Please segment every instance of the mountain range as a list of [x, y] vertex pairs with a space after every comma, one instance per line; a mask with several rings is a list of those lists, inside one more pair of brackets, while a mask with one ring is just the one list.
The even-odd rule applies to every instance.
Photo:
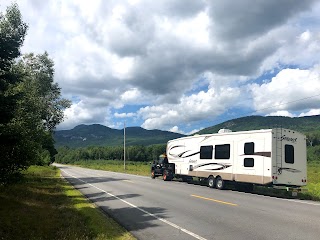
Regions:
[[316, 131], [320, 131], [320, 115], [313, 115], [315, 116], [295, 117], [271, 116], [251, 116], [243, 117], [227, 121], [217, 125], [203, 129], [196, 134], [200, 134], [217, 133], [221, 129], [225, 128], [234, 131], [241, 131], [252, 130], [265, 129], [278, 128], [280, 127], [298, 131], [305, 134], [310, 133]]
[[[55, 142], [56, 147], [66, 146], [74, 148], [76, 147], [99, 146], [118, 146], [123, 144], [124, 136], [124, 130], [114, 129], [98, 124], [93, 124], [91, 125], [79, 125], [74, 128], [70, 130], [64, 130], [56, 131], [54, 135]], [[164, 144], [169, 140], [185, 136], [181, 134], [166, 131], [156, 130], [147, 130], [140, 127], [127, 127], [125, 131], [126, 133], [126, 145], [141, 145]]]
[[[200, 134], [217, 133], [219, 129], [226, 128], [235, 131], [266, 129], [280, 127], [291, 129], [304, 133], [320, 132], [320, 115], [316, 115], [314, 116], [298, 117], [294, 118], [274, 116], [251, 116], [239, 118], [227, 121], [217, 125], [203, 129], [195, 134]], [[98, 124], [91, 125], [79, 125], [70, 130], [65, 130], [55, 131], [54, 138], [56, 142], [56, 147], [66, 146], [74, 148], [78, 147], [97, 146], [117, 146], [123, 144], [123, 138], [124, 130], [114, 129]], [[147, 130], [140, 127], [126, 127], [126, 145], [141, 145], [164, 144], [169, 140], [185, 136], [181, 134], [166, 131], [156, 130]]]

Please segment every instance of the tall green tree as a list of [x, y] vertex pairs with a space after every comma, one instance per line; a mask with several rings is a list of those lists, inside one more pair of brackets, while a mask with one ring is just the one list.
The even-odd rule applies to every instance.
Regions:
[[55, 129], [57, 125], [63, 121], [64, 114], [63, 111], [66, 108], [70, 106], [70, 101], [61, 97], [61, 89], [56, 82], [54, 84], [54, 62], [49, 57], [48, 53], [46, 52], [43, 54], [34, 55], [33, 53], [24, 55], [21, 59], [16, 66], [18, 70], [24, 76], [24, 80], [21, 86], [24, 92], [29, 91], [33, 93], [28, 95], [29, 101], [35, 101], [33, 106], [37, 113], [41, 119], [44, 129], [51, 132]]
[[18, 5], [14, 4], [7, 8], [6, 14], [0, 16], [0, 110], [1, 114], [0, 127], [0, 182], [6, 182], [13, 175], [26, 168], [32, 164], [43, 163], [44, 155], [50, 162], [54, 161], [54, 156], [57, 152], [54, 147], [54, 143], [52, 135], [55, 128], [59, 123], [63, 121], [63, 110], [71, 105], [68, 100], [61, 98], [61, 90], [58, 85], [54, 82], [54, 64], [46, 52], [38, 55], [28, 54], [21, 57], [20, 50], [26, 34], [27, 26], [22, 20]]
[[[0, 13], [0, 111], [1, 115], [0, 120], [0, 182], [5, 181], [8, 177], [28, 163], [25, 160], [19, 161], [16, 156], [25, 151], [22, 149], [27, 147], [21, 143], [20, 129], [19, 129], [14, 122], [14, 114], [18, 107], [18, 102], [22, 99], [22, 95], [14, 89], [18, 83], [22, 81], [22, 78], [13, 69], [16, 58], [20, 56], [20, 49], [26, 36], [27, 24], [22, 21], [20, 12], [17, 5], [15, 4], [9, 7], [8, 7], [5, 14]], [[20, 148], [16, 146], [21, 145]]]
[[57, 125], [63, 121], [64, 114], [63, 110], [70, 106], [70, 101], [61, 97], [61, 90], [57, 83], [54, 83], [54, 64], [47, 52], [43, 54], [34, 55], [33, 53], [22, 56], [21, 58], [13, 68], [18, 75], [22, 77], [22, 81], [18, 83], [14, 89], [24, 97], [18, 102], [18, 106], [19, 106], [15, 112], [15, 120], [23, 128], [27, 138], [31, 138], [31, 142], [40, 144], [41, 147], [36, 148], [37, 154], [34, 154], [35, 157], [34, 162], [40, 163], [43, 155], [39, 154], [44, 150], [49, 154], [50, 162], [54, 162], [54, 156], [57, 152], [54, 147], [53, 135], [53, 131]]
[[6, 14], [0, 13], [0, 104], [0, 111], [1, 113], [0, 124], [4, 124], [9, 122], [13, 116], [14, 109], [16, 108], [16, 104], [20, 96], [12, 93], [11, 89], [15, 84], [22, 80], [11, 70], [16, 58], [20, 56], [20, 49], [22, 45], [26, 35], [27, 28], [27, 24], [23, 22], [21, 18], [21, 14], [16, 4], [15, 4], [7, 8]]

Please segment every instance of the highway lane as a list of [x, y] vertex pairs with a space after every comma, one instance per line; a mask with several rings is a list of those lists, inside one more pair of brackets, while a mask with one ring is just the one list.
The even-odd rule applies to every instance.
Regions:
[[62, 175], [93, 202], [119, 222], [135, 236], [139, 239], [261, 239], [320, 239], [320, 203], [316, 202], [273, 198], [258, 195], [226, 190], [222, 191], [201, 186], [179, 182], [165, 182], [159, 179], [154, 180], [148, 177], [94, 170], [56, 164], [62, 170]]

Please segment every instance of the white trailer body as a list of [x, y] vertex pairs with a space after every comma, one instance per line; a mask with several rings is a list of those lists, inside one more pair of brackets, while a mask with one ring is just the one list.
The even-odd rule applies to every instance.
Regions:
[[224, 180], [265, 185], [304, 186], [307, 180], [306, 137], [300, 133], [292, 130], [279, 128], [260, 130], [211, 134], [190, 136], [169, 141], [167, 145], [167, 156], [169, 163], [175, 163], [175, 174], [182, 176], [190, 176], [203, 178], [214, 177], [219, 177]]

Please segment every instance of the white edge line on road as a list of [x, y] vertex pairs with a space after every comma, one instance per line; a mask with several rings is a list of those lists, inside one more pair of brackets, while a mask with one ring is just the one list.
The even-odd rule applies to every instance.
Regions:
[[61, 169], [59, 170], [63, 171], [66, 174], [74, 178], [91, 186], [109, 195], [110, 196], [115, 198], [123, 202], [132, 207], [137, 209], [150, 216], [177, 229], [197, 239], [202, 240], [208, 240], [194, 233], [175, 224], [169, 221], [159, 217], [137, 206], [112, 194], [83, 180], [76, 177], [65, 171]]
[[320, 203], [306, 202], [308, 201], [291, 199], [279, 198], [270, 196], [260, 195], [252, 193], [248, 193], [240, 192], [239, 193], [247, 195], [255, 195], [256, 197], [260, 197], [270, 199], [285, 201], [287, 201], [303, 204], [318, 206], [320, 206]]
[[320, 204], [316, 203], [309, 202], [305, 202], [300, 200], [288, 199], [283, 199], [279, 198], [279, 200], [288, 201], [298, 203], [311, 205], [320, 206]]

